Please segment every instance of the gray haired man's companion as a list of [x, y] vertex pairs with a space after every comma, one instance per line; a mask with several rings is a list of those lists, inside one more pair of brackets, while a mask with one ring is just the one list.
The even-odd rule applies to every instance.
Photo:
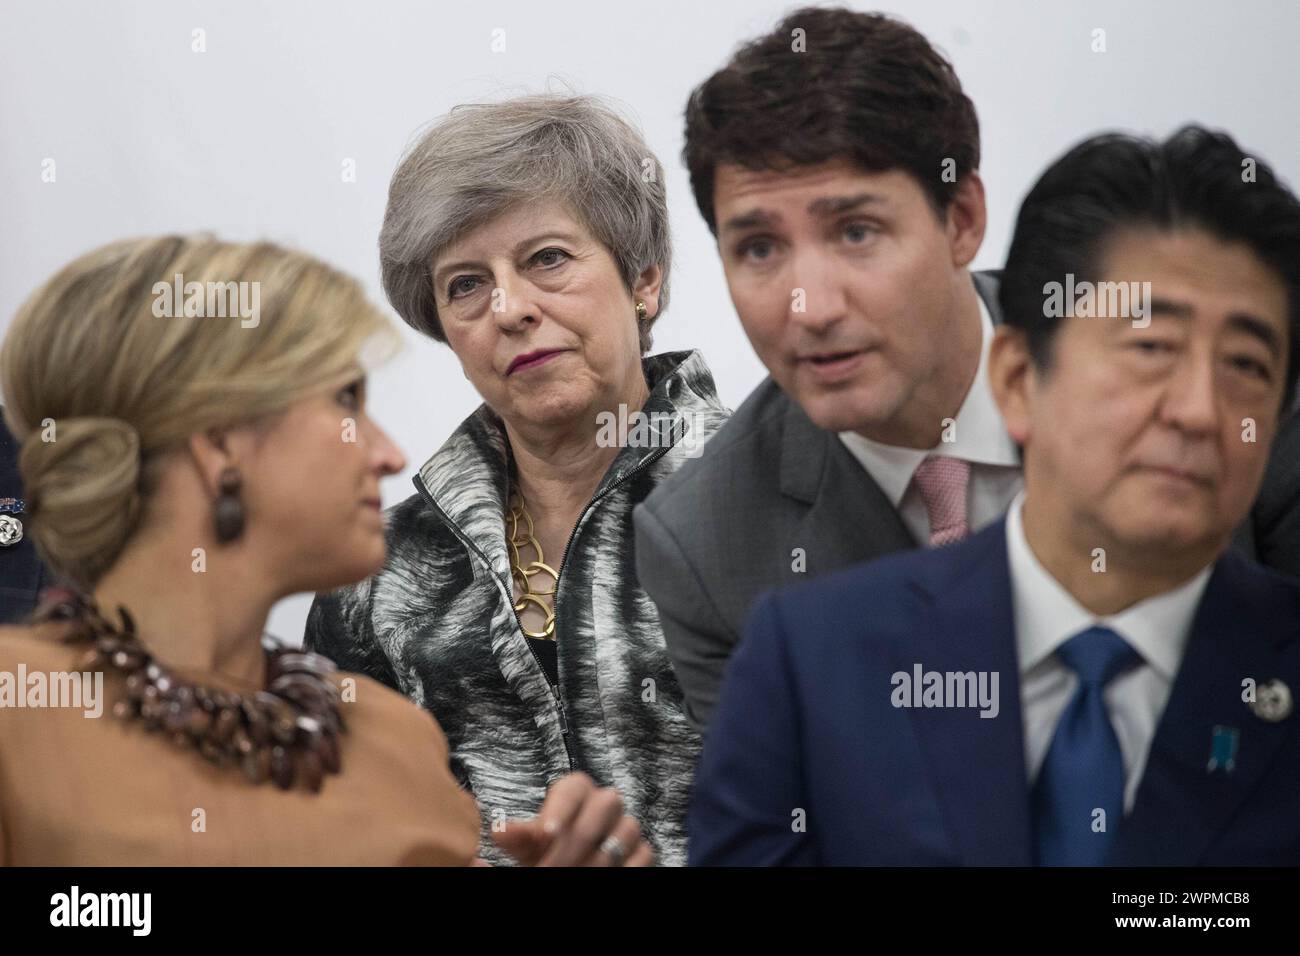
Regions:
[[[640, 579], [660, 607], [669, 649], [696, 727], [705, 728], [717, 701], [722, 675], [760, 593], [903, 549], [953, 543], [1000, 518], [1022, 485], [1021, 452], [1008, 433], [989, 388], [985, 358], [1000, 318], [996, 277], [967, 271], [984, 237], [985, 211], [977, 115], [951, 66], [917, 31], [889, 17], [837, 9], [809, 8], [792, 13], [769, 34], [744, 45], [727, 65], [694, 91], [687, 106], [685, 155], [698, 208], [715, 236], [736, 313], [769, 374], [704, 451], [635, 512]], [[1288, 466], [1278, 466], [1257, 513], [1237, 537], [1281, 568], [1300, 566], [1300, 533], [1279, 541], [1286, 515], [1300, 514], [1295, 440]], [[806, 36], [806, 49], [794, 51], [791, 36]]]
[[[456, 108], [415, 143], [394, 174], [380, 244], [385, 291], [406, 323], [449, 346], [484, 401], [418, 470], [415, 494], [388, 512], [388, 563], [372, 580], [318, 598], [308, 618], [306, 645], [407, 694], [434, 714], [447, 734], [454, 773], [479, 801], [485, 858], [564, 863], [597, 849], [610, 863], [685, 862], [684, 822], [699, 745], [669, 660], [655, 605], [637, 581], [631, 510], [692, 455], [727, 417], [702, 358], [694, 351], [647, 356], [651, 327], [666, 305], [671, 249], [662, 171], [641, 136], [615, 113], [592, 98], [543, 95]], [[605, 789], [569, 810], [552, 798], [580, 770]], [[541, 824], [502, 825], [540, 812]]]

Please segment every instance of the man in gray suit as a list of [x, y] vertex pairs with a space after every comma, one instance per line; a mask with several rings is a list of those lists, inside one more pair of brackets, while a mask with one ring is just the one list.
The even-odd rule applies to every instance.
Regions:
[[770, 374], [696, 458], [660, 487], [635, 513], [639, 578], [659, 608], [668, 646], [693, 721], [703, 730], [712, 712], [725, 665], [758, 593], [901, 549], [956, 541], [1001, 516], [1021, 485], [1019, 450], [1006, 431], [987, 384], [983, 360], [999, 320], [995, 278], [968, 270], [982, 240], [986, 221], [976, 113], [948, 62], [912, 28], [884, 16], [817, 8], [793, 12], [770, 34], [743, 47], [729, 63], [694, 92], [688, 105], [685, 155], [697, 204], [716, 237], [732, 298], [747, 335]]
[[[717, 239], [732, 298], [749, 339], [770, 374], [696, 458], [659, 487], [635, 513], [638, 575], [658, 605], [669, 651], [697, 728], [706, 729], [727, 663], [759, 593], [906, 548], [952, 543], [999, 518], [1021, 486], [1019, 449], [1007, 433], [989, 390], [984, 359], [999, 317], [996, 277], [968, 272], [986, 225], [976, 115], [950, 65], [915, 30], [884, 16], [814, 8], [793, 12], [769, 34], [748, 44], [693, 93], [688, 105], [685, 155], [697, 204]], [[1282, 424], [1256, 508], [1235, 541], [1269, 566], [1300, 575], [1300, 417]]]

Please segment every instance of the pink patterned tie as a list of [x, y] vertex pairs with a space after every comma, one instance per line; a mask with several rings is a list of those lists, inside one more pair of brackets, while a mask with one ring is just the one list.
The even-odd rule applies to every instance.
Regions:
[[926, 457], [915, 471], [913, 479], [926, 507], [931, 530], [930, 541], [932, 548], [962, 540], [969, 532], [967, 509], [967, 489], [970, 473], [970, 462], [952, 457], [932, 455]]

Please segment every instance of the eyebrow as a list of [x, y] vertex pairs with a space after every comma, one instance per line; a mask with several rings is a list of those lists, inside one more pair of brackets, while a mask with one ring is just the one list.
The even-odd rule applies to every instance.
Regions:
[[[572, 234], [561, 231], [545, 231], [524, 239], [517, 243], [511, 253], [517, 257], [525, 248], [548, 239], [559, 240], [575, 246], [578, 242], [578, 238]], [[441, 266], [433, 274], [433, 283], [436, 287], [440, 286], [450, 273], [463, 269], [470, 269], [480, 266], [481, 262], [474, 260], [461, 260]]]
[[1282, 352], [1281, 337], [1271, 325], [1253, 315], [1246, 313], [1235, 312], [1229, 315], [1227, 322], [1230, 326], [1253, 336], [1260, 340], [1267, 347], [1274, 358], [1280, 357]]
[[885, 198], [877, 194], [867, 193], [863, 193], [852, 196], [836, 197], [827, 197], [818, 199], [809, 204], [807, 210], [810, 214], [818, 216], [832, 216], [855, 210], [868, 205], [882, 205], [887, 204]]
[[[812, 201], [807, 207], [807, 212], [811, 215], [823, 218], [841, 214], [874, 204], [887, 205], [887, 200], [881, 195], [869, 193], [861, 193], [852, 196], [824, 197]], [[762, 209], [754, 209], [725, 220], [720, 232], [728, 232], [769, 226], [781, 220], [780, 216]]]
[[[1227, 325], [1252, 336], [1259, 340], [1267, 347], [1274, 358], [1280, 357], [1282, 350], [1281, 337], [1273, 326], [1255, 315], [1244, 312], [1232, 312], [1227, 319]], [[1189, 320], [1195, 315], [1192, 304], [1154, 297], [1151, 302], [1150, 309], [1152, 315], [1164, 315], [1182, 320]]]
[[755, 209], [730, 218], [724, 222], [720, 231], [723, 233], [761, 227], [768, 226], [780, 220], [779, 216], [771, 214], [762, 209]]

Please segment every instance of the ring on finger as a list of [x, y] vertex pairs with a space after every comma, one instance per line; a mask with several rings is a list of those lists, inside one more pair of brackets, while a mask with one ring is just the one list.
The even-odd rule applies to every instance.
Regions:
[[601, 845], [600, 850], [611, 858], [615, 866], [620, 866], [626, 861], [627, 855], [627, 851], [623, 844], [618, 838], [611, 835], [604, 840]]

